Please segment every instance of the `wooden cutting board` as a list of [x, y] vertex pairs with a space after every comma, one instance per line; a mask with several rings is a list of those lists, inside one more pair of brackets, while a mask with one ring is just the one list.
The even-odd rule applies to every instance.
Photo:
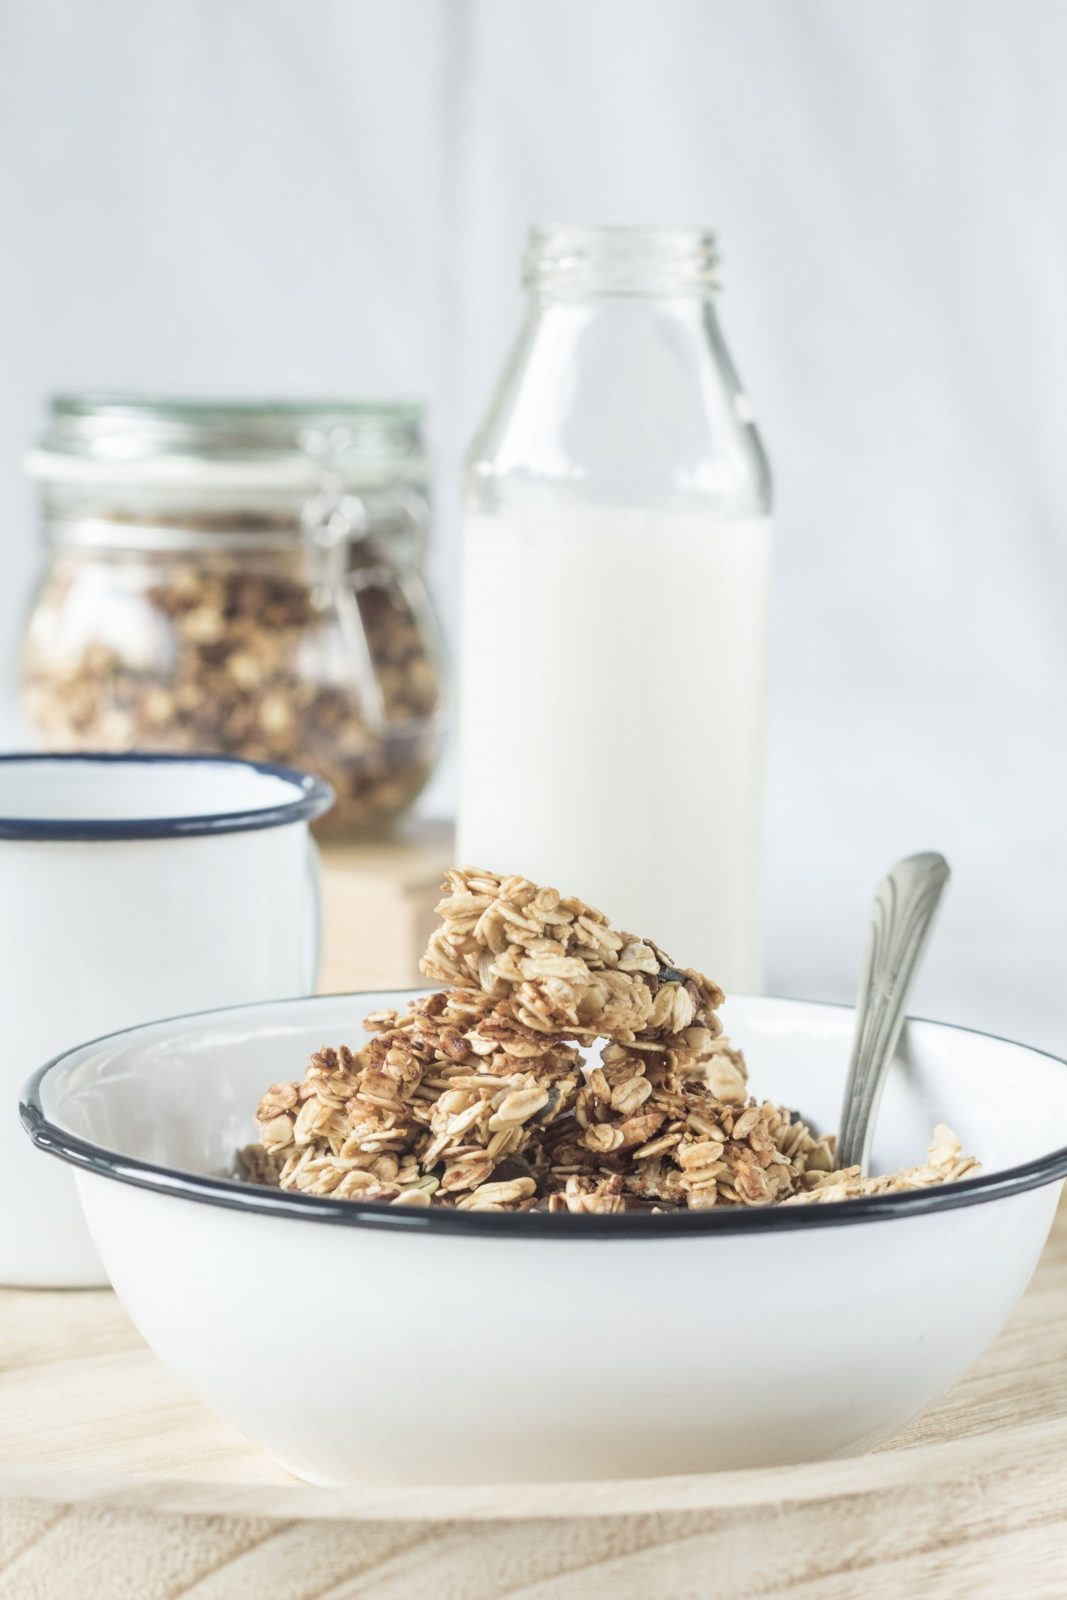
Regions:
[[649, 1480], [513, 1487], [323, 1490], [296, 1482], [182, 1391], [144, 1346], [110, 1292], [0, 1291], [0, 1597], [4, 1600], [444, 1600], [742, 1600], [962, 1600], [1062, 1600], [1067, 1593], [1067, 1211], [1063, 1211], [1032, 1286], [1000, 1341], [951, 1395], [891, 1446], [866, 1457], [790, 1468]]

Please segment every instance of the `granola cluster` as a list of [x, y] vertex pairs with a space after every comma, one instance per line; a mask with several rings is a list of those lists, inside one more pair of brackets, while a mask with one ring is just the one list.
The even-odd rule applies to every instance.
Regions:
[[721, 990], [695, 970], [680, 970], [652, 943], [615, 930], [603, 914], [550, 888], [539, 888], [522, 878], [454, 868], [446, 876], [447, 897], [436, 907], [442, 926], [432, 935], [421, 970], [443, 983], [474, 985], [496, 999], [506, 1001], [520, 1022], [538, 1031], [589, 1039], [601, 1036], [654, 1052], [668, 1043], [680, 1046], [691, 1029], [713, 1038], [722, 1028], [715, 1013], [725, 1000]]
[[973, 1169], [948, 1130], [939, 1127], [927, 1166], [886, 1178], [860, 1179], [858, 1169], [835, 1170], [832, 1136], [817, 1136], [786, 1109], [749, 1098], [744, 1058], [721, 1033], [722, 991], [697, 971], [678, 968], [656, 945], [615, 930], [600, 912], [521, 878], [451, 870], [423, 971], [451, 986], [414, 1001], [404, 1013], [382, 1012], [365, 1018], [370, 1040], [357, 1052], [344, 1045], [316, 1052], [302, 1082], [279, 1083], [267, 1091], [257, 1112], [259, 1141], [241, 1154], [247, 1178], [311, 1194], [488, 1211], [537, 1210], [602, 1213], [831, 1200], [955, 1180]]
[[[345, 1046], [316, 1052], [302, 1082], [276, 1085], [266, 1093], [258, 1109], [259, 1145], [244, 1157], [247, 1175], [309, 1193], [475, 1209], [528, 1209], [540, 1203], [551, 1210], [598, 1211], [762, 1202], [794, 1193], [803, 1174], [832, 1168], [830, 1146], [776, 1107], [719, 1100], [703, 1080], [686, 1077], [690, 1058], [673, 1065], [668, 1051], [637, 1050], [610, 1041], [594, 1065], [572, 1043], [519, 1022], [508, 1004], [478, 990], [458, 987], [418, 1000], [404, 1013], [378, 1013], [365, 1019], [373, 1037], [358, 1054]], [[733, 1089], [744, 1072], [740, 1057], [721, 1039], [706, 1059], [723, 1062], [723, 1080]]]
[[904, 1192], [954, 1182], [976, 1174], [980, 1169], [979, 1161], [963, 1154], [958, 1138], [945, 1124], [937, 1124], [928, 1150], [926, 1163], [920, 1166], [902, 1169], [895, 1173], [864, 1178], [856, 1166], [820, 1175], [810, 1188], [792, 1197], [789, 1203], [821, 1203], [873, 1195]]
[[171, 555], [105, 558], [74, 551], [56, 558], [37, 600], [24, 660], [24, 701], [29, 718], [53, 748], [210, 750], [310, 769], [333, 784], [338, 801], [321, 826], [334, 834], [354, 831], [402, 811], [425, 784], [436, 756], [440, 682], [427, 639], [399, 589], [385, 581], [365, 583], [354, 591], [354, 623], [380, 703], [380, 717], [367, 715], [334, 608], [309, 581], [298, 553], [191, 561]]

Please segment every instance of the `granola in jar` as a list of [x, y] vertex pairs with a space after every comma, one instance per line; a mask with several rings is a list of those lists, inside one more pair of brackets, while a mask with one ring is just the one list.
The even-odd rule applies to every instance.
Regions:
[[[52, 435], [30, 464], [43, 486], [51, 557], [33, 605], [23, 653], [23, 703], [34, 729], [53, 748], [217, 751], [304, 768], [330, 780], [338, 799], [322, 830], [350, 835], [386, 822], [409, 806], [432, 772], [442, 736], [442, 669], [437, 630], [422, 574], [426, 513], [425, 474], [416, 414], [399, 408], [190, 407], [89, 399], [55, 403]], [[132, 460], [114, 458], [119, 447], [136, 450]]]

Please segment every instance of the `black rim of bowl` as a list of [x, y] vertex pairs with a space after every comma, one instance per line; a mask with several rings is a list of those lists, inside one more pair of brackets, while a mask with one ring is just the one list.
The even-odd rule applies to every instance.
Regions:
[[[360, 1001], [359, 993], [306, 996], [191, 1013], [116, 1031], [56, 1055], [33, 1074], [22, 1093], [18, 1109], [25, 1128], [38, 1148], [88, 1172], [155, 1192], [228, 1209], [356, 1227], [386, 1228], [393, 1231], [495, 1238], [622, 1239], [780, 1231], [837, 1226], [915, 1216], [972, 1205], [1023, 1193], [1067, 1177], [1067, 1146], [1022, 1165], [940, 1187], [819, 1204], [740, 1207], [695, 1212], [625, 1213], [611, 1216], [537, 1212], [495, 1213], [395, 1206], [387, 1203], [310, 1196], [153, 1164], [104, 1148], [67, 1132], [46, 1118], [40, 1101], [44, 1077], [68, 1059], [100, 1044], [176, 1022], [319, 1001]], [[992, 1033], [925, 1018], [908, 1018], [912, 1022], [1013, 1045], [1067, 1069], [1065, 1059]], [[853, 1009], [833, 1002], [738, 996], [774, 1000], [832, 1010]], [[428, 991], [418, 988], [363, 992], [416, 995]]]
[[236, 767], [284, 781], [296, 791], [291, 799], [260, 807], [174, 817], [84, 818], [43, 819], [0, 815], [0, 840], [46, 842], [127, 840], [194, 837], [265, 829], [316, 818], [328, 810], [334, 799], [334, 790], [324, 781], [298, 769], [209, 752], [177, 753], [135, 752], [57, 752], [43, 751], [0, 754], [0, 765], [78, 763], [108, 766], [163, 764]]

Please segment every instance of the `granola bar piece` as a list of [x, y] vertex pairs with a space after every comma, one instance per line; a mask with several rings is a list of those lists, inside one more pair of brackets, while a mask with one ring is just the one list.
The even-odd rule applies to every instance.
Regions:
[[469, 868], [449, 870], [444, 884], [448, 893], [436, 909], [443, 922], [431, 937], [421, 968], [426, 975], [443, 983], [478, 987], [492, 998], [508, 1002], [517, 1021], [533, 1031], [585, 1041], [601, 1036], [653, 1050], [697, 1027], [714, 1039], [722, 1031], [717, 1011], [725, 999], [720, 988], [694, 969], [679, 969], [654, 943], [614, 929], [602, 912], [524, 879]]

